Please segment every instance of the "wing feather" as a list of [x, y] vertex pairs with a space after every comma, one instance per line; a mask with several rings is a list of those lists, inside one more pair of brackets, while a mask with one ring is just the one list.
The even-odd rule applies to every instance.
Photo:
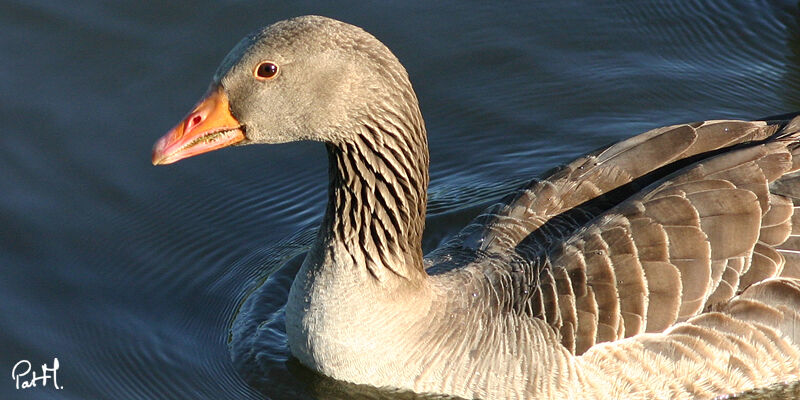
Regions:
[[[473, 256], [439, 263], [450, 268], [433, 269], [440, 273], [468, 273], [477, 278], [497, 274], [503, 278], [489, 279], [498, 309], [512, 310], [546, 321], [559, 335], [562, 344], [573, 353], [582, 354], [599, 344], [641, 334], [661, 334], [682, 321], [703, 321], [704, 312], [729, 303], [741, 291], [774, 276], [800, 277], [800, 200], [800, 152], [794, 144], [796, 132], [781, 131], [782, 127], [800, 124], [729, 121], [710, 121], [660, 128], [597, 151], [557, 169], [487, 211], [453, 241], [429, 257], [436, 262], [458, 249]], [[703, 340], [722, 346], [740, 345], [709, 334], [713, 329], [698, 322], [693, 325]], [[671, 337], [671, 351], [691, 344], [694, 339], [675, 335]], [[502, 263], [515, 259], [521, 271], [503, 271]], [[731, 308], [732, 314], [744, 313]]]

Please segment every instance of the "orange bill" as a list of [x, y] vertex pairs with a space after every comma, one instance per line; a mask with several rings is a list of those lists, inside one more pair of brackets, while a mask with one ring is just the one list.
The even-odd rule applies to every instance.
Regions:
[[211, 90], [208, 94], [185, 119], [160, 139], [154, 145], [152, 156], [152, 165], [160, 165], [173, 163], [179, 160], [235, 144], [245, 139], [240, 123], [230, 114], [228, 99], [220, 86]]

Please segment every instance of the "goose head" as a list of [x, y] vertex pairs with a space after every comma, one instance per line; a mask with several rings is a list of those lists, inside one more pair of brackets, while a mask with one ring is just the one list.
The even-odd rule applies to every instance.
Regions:
[[224, 59], [215, 74], [207, 94], [185, 118], [154, 145], [152, 156], [153, 165], [169, 164], [182, 159], [228, 146], [258, 143], [279, 143], [303, 140], [314, 140], [335, 144], [346, 142], [361, 120], [378, 111], [387, 109], [413, 115], [418, 120], [418, 104], [406, 72], [395, 56], [378, 40], [358, 27], [320, 16], [305, 16], [279, 22], [257, 31], [240, 41]]

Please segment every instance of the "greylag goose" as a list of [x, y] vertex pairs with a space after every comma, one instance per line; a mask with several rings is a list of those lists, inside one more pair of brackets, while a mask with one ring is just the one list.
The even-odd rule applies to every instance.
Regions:
[[152, 163], [163, 164], [232, 145], [308, 140], [325, 142], [329, 160], [329, 201], [319, 232], [291, 287], [286, 310], [286, 329], [290, 351], [303, 365], [335, 379], [374, 386], [483, 399], [582, 398], [705, 398], [798, 379], [800, 372], [800, 190], [800, 118], [753, 121], [705, 121], [656, 129], [588, 154], [519, 189], [516, 194], [486, 211], [449, 242], [424, 258], [421, 248], [428, 180], [428, 152], [425, 126], [408, 75], [398, 60], [381, 42], [358, 27], [324, 17], [306, 16], [275, 23], [243, 39], [222, 62], [205, 97], [187, 117], [154, 145]]

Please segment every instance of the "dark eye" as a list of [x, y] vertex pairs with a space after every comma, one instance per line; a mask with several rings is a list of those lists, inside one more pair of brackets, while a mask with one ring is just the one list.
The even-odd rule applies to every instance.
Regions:
[[278, 67], [275, 63], [268, 61], [263, 61], [258, 65], [254, 71], [254, 74], [257, 79], [263, 80], [270, 79], [276, 76], [278, 72]]

